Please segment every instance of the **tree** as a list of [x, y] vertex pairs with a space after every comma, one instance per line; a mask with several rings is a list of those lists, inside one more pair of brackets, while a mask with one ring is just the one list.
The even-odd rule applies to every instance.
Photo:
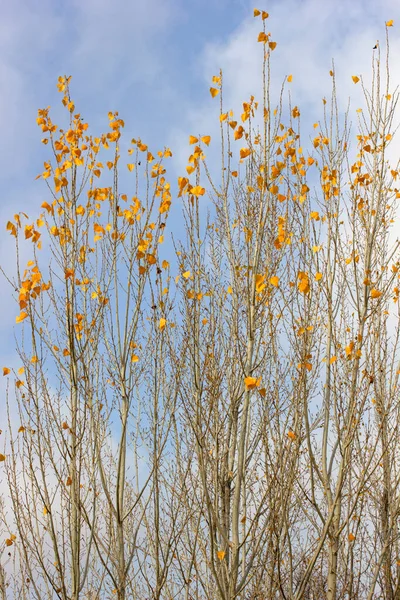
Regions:
[[[152, 154], [142, 139], [132, 139], [127, 166], [134, 191], [120, 190], [123, 122], [117, 113], [109, 113], [109, 132], [93, 137], [70, 97], [70, 77], [59, 77], [58, 87], [70, 120], [63, 130], [53, 124], [48, 109], [39, 111], [38, 122], [53, 153], [40, 177], [47, 183], [49, 196], [35, 222], [18, 213], [6, 226], [16, 242], [17, 278], [9, 280], [18, 295], [22, 331], [18, 348], [22, 366], [15, 374], [15, 401], [9, 380], [9, 438], [3, 461], [12, 510], [5, 518], [9, 532], [5, 544], [14, 554], [15, 572], [5, 560], [5, 577], [10, 590], [23, 598], [98, 598], [207, 599], [400, 598], [397, 472], [398, 455], [399, 299], [399, 243], [395, 238], [398, 165], [389, 163], [398, 93], [391, 91], [387, 57], [383, 74], [379, 56], [374, 60], [371, 91], [354, 75], [353, 82], [363, 86], [366, 109], [360, 112], [354, 150], [348, 112], [341, 118], [337, 102], [335, 73], [332, 69], [332, 94], [308, 151], [300, 135], [300, 108], [283, 103], [283, 87], [276, 106], [270, 86], [270, 65], [276, 44], [265, 27], [267, 12], [254, 10], [264, 28], [257, 38], [263, 53], [261, 103], [252, 96], [243, 105], [240, 121], [223, 101], [223, 72], [212, 78], [211, 96], [220, 98], [221, 163], [219, 176], [206, 160], [210, 135], [189, 136], [191, 150], [185, 176], [179, 177], [176, 192], [166, 178], [170, 148]], [[185, 235], [168, 232], [168, 217], [174, 196], [181, 207]], [[33, 258], [24, 268], [20, 259], [21, 236], [33, 244]], [[16, 426], [10, 403], [16, 402], [20, 422]], [[210, 200], [209, 215], [205, 216], [206, 191]]]

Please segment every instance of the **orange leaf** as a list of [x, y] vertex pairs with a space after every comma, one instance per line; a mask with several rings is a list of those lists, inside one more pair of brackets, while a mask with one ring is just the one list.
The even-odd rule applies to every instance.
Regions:
[[210, 89], [210, 93], [213, 98], [219, 94], [219, 90], [215, 88], [211, 87]]
[[278, 276], [274, 276], [272, 277], [271, 277], [269, 281], [270, 281], [271, 285], [275, 286], [273, 287], [278, 287], [279, 285], [279, 278]]
[[220, 550], [220, 551], [217, 552], [217, 555], [218, 559], [222, 561], [224, 558], [226, 554], [225, 551]]
[[194, 144], [198, 142], [199, 141], [197, 137], [190, 135], [189, 138], [189, 144]]
[[203, 136], [201, 137], [201, 141], [207, 145], [207, 146], [209, 145], [211, 140], [211, 136], [207, 135], [208, 136]]
[[353, 533], [349, 533], [348, 538], [349, 541], [352, 542], [356, 539], [354, 534]]
[[242, 148], [240, 151], [240, 158], [243, 159], [250, 155], [251, 153], [251, 152], [250, 148]]
[[295, 440], [297, 436], [296, 435], [292, 430], [289, 430], [287, 434], [288, 438], [292, 440]]
[[260, 10], [259, 10], [255, 8], [253, 12], [254, 17], [256, 17], [260, 15], [261, 14]]
[[391, 20], [387, 21], [386, 24], [387, 27], [392, 27], [394, 22], [392, 18]]
[[352, 76], [352, 79], [355, 84], [357, 84], [359, 81], [360, 80], [359, 77], [355, 76]]
[[372, 290], [371, 288], [370, 294], [371, 298], [375, 299], [379, 298], [382, 294], [383, 293], [374, 288]]
[[5, 376], [9, 374], [10, 373], [10, 369], [7, 367], [3, 367], [3, 376]]
[[16, 317], [16, 323], [20, 323], [21, 322], [26, 318], [28, 317], [28, 313], [22, 311], [19, 316]]
[[167, 322], [165, 318], [160, 318], [159, 323], [159, 328], [162, 332], [165, 329], [166, 325]]
[[277, 44], [276, 42], [269, 42], [269, 47], [271, 50], [272, 51], [276, 48]]
[[6, 456], [4, 454], [0, 454], [0, 462], [4, 462], [6, 460]]
[[261, 377], [257, 378], [253, 377], [246, 377], [244, 380], [245, 385], [247, 390], [251, 390], [256, 388], [259, 387], [259, 386], [261, 382]]

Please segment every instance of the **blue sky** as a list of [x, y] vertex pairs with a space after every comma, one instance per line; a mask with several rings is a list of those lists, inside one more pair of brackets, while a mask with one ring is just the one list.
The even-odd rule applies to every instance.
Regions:
[[[0, 106], [2, 142], [0, 146], [0, 227], [4, 230], [0, 240], [0, 264], [9, 270], [14, 261], [13, 239], [5, 231], [5, 225], [15, 212], [23, 210], [33, 217], [41, 203], [49, 198], [43, 181], [34, 181], [49, 153], [40, 143], [41, 133], [36, 124], [37, 109], [51, 105], [55, 123], [61, 111], [56, 82], [59, 75], [72, 75], [72, 96], [78, 109], [94, 130], [100, 132], [106, 127], [108, 110], [118, 110], [125, 123], [126, 138], [141, 137], [154, 151], [167, 145], [172, 148], [174, 176], [183, 174], [189, 152], [188, 134], [218, 134], [218, 105], [209, 95], [211, 77], [223, 67], [226, 106], [238, 110], [251, 93], [259, 97], [259, 74], [260, 46], [256, 41], [261, 22], [253, 18], [254, 3], [242, 0], [14, 0], [2, 4], [0, 24]], [[395, 19], [391, 34], [392, 57], [400, 56], [400, 3], [396, 0], [260, 0], [255, 6], [269, 12], [268, 28], [277, 44], [273, 59], [272, 85], [277, 98], [283, 77], [293, 73], [291, 88], [292, 102], [300, 106], [304, 126], [322, 117], [322, 98], [330, 93], [330, 62], [335, 58], [340, 106], [344, 109], [352, 95], [351, 116], [355, 121], [355, 109], [362, 104], [360, 86], [354, 86], [350, 75], [364, 73], [368, 81], [373, 46], [378, 38], [384, 46], [386, 20]], [[3, 280], [0, 290], [1, 319], [0, 366], [18, 364], [13, 341], [15, 316], [18, 312], [7, 284]], [[393, 88], [400, 80], [400, 66], [393, 60]]]

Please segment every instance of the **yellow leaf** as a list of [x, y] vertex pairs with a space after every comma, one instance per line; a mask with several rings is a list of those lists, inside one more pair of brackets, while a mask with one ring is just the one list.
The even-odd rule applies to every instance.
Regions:
[[321, 272], [317, 272], [315, 276], [315, 280], [318, 281], [319, 281], [323, 278], [323, 274]]
[[130, 172], [132, 172], [135, 167], [135, 165], [131, 163], [126, 165], [128, 166], [127, 167]]
[[165, 329], [166, 325], [167, 322], [165, 318], [160, 318], [159, 323], [159, 328], [162, 332]]
[[258, 37], [257, 41], [260, 42], [266, 43], [268, 41], [268, 37], [265, 32], [260, 32]]
[[196, 196], [203, 196], [205, 193], [205, 188], [204, 188], [200, 186], [196, 186], [191, 189], [191, 193]]
[[220, 122], [222, 122], [226, 120], [228, 116], [228, 113], [222, 113], [220, 116]]
[[191, 272], [190, 271], [186, 271], [181, 275], [186, 279], [187, 279], [191, 276]]
[[17, 372], [20, 376], [21, 375], [24, 373], [25, 369], [24, 367], [20, 367]]
[[370, 294], [371, 298], [375, 299], [379, 298], [382, 294], [383, 293], [374, 288], [372, 290], [371, 288]]
[[296, 435], [292, 430], [289, 430], [287, 434], [288, 438], [292, 440], [295, 440], [297, 436]]
[[161, 265], [163, 269], [165, 269], [169, 267], [169, 262], [165, 260], [163, 260], [162, 265]]
[[217, 552], [217, 555], [218, 559], [222, 561], [224, 558], [226, 553], [224, 553], [226, 552], [221, 550]]
[[310, 220], [314, 220], [318, 221], [320, 220], [320, 216], [318, 211], [312, 211], [310, 214]]
[[336, 356], [332, 356], [330, 359], [330, 364], [333, 364], [337, 359], [337, 357]]
[[276, 42], [269, 42], [269, 47], [271, 50], [272, 51], [276, 48], [277, 44]]
[[9, 374], [10, 373], [10, 369], [7, 367], [3, 367], [3, 376], [5, 376]]
[[355, 84], [357, 84], [359, 81], [360, 80], [359, 77], [355, 76], [352, 76], [352, 79]]
[[240, 158], [243, 159], [250, 155], [251, 153], [251, 152], [250, 148], [242, 148], [240, 151]]
[[22, 311], [19, 316], [16, 317], [16, 323], [20, 323], [21, 322], [26, 318], [28, 317], [28, 313]]
[[199, 142], [197, 141], [199, 141], [197, 137], [190, 135], [189, 138], [189, 144], [194, 144]]
[[207, 318], [203, 318], [202, 320], [202, 324], [205, 325], [208, 323], [208, 319]]
[[134, 363], [138, 362], [139, 361], [139, 357], [136, 355], [132, 355], [131, 362]]
[[18, 433], [24, 432], [25, 431], [25, 427], [21, 425], [18, 430]]
[[254, 17], [256, 17], [260, 15], [261, 14], [260, 10], [259, 10], [255, 8], [253, 12]]
[[201, 141], [207, 145], [207, 146], [209, 145], [211, 140], [211, 136], [207, 135], [208, 136], [203, 136], [201, 137]]
[[275, 287], [279, 287], [279, 278], [278, 276], [275, 276], [271, 277], [269, 281], [270, 281], [271, 285], [273, 285]]
[[43, 509], [43, 515], [46, 516], [48, 514], [48, 510], [45, 506]]
[[230, 294], [234, 293], [233, 292], [233, 290], [231, 286], [230, 285], [227, 289], [227, 293]]
[[261, 377], [257, 378], [253, 377], [247, 377], [244, 379], [245, 387], [246, 385], [246, 390], [251, 390], [256, 388], [259, 387], [259, 386], [261, 382]]
[[288, 82], [292, 82], [293, 76], [291, 75], [290, 74], [287, 78], [287, 80]]
[[392, 18], [391, 20], [387, 21], [386, 24], [387, 27], [392, 27], [394, 22]]
[[210, 89], [210, 93], [213, 98], [217, 96], [219, 94], [219, 90], [215, 88], [211, 87]]
[[6, 456], [4, 454], [0, 454], [0, 462], [4, 462], [6, 460]]
[[266, 11], [262, 11], [261, 16], [262, 16], [262, 20], [264, 20], [268, 18], [269, 16], [269, 15]]
[[298, 277], [298, 288], [301, 293], [305, 294], [309, 293], [310, 289], [309, 280], [308, 274], [305, 272], [299, 272]]
[[232, 170], [231, 175], [236, 178], [238, 176], [238, 172], [237, 171], [233, 171]]

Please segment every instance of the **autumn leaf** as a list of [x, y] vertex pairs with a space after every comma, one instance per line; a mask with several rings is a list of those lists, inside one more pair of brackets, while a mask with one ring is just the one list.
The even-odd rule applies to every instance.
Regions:
[[357, 84], [359, 81], [360, 80], [359, 77], [355, 76], [352, 76], [352, 79], [355, 84]]
[[261, 14], [260, 10], [259, 10], [255, 8], [253, 12], [254, 17], [256, 17], [260, 15]]
[[207, 146], [209, 145], [211, 140], [211, 136], [207, 135], [208, 136], [203, 136], [201, 137], [201, 141], [207, 145]]
[[10, 373], [10, 369], [7, 367], [3, 367], [3, 376], [5, 376], [9, 374]]
[[309, 278], [307, 273], [300, 271], [298, 275], [298, 288], [300, 292], [304, 294], [308, 294], [310, 290]]
[[375, 299], [379, 298], [382, 294], [383, 293], [374, 288], [372, 290], [371, 288], [370, 294], [371, 298]]
[[388, 21], [387, 20], [386, 25], [388, 27], [392, 27], [394, 23], [394, 20], [392, 19]]
[[190, 135], [189, 138], [189, 144], [191, 145], [197, 143], [199, 142], [197, 141], [199, 141], [197, 137]]
[[271, 285], [273, 285], [275, 287], [279, 287], [279, 277], [277, 276], [272, 276], [269, 281], [270, 281]]
[[247, 157], [251, 154], [251, 152], [250, 148], [242, 148], [240, 151], [240, 158], [243, 159]]
[[0, 454], [0, 462], [4, 462], [6, 460], [6, 456], [4, 454]]
[[196, 196], [203, 196], [205, 193], [205, 188], [204, 188], [200, 186], [196, 186], [191, 189], [191, 193]]
[[260, 32], [258, 36], [257, 41], [260, 42], [266, 43], [268, 41], [268, 37], [265, 32]]
[[21, 322], [26, 318], [28, 317], [28, 313], [27, 313], [23, 311], [16, 317], [16, 323], [20, 323]]
[[287, 80], [288, 82], [292, 82], [293, 76], [291, 75], [290, 74], [287, 78]]
[[288, 438], [292, 440], [295, 440], [297, 436], [296, 435], [292, 430], [289, 430], [287, 434]]
[[244, 379], [244, 381], [246, 388], [248, 391], [254, 389], [255, 389], [260, 386], [261, 381], [261, 377], [258, 378], [252, 377], [249, 376]]
[[353, 533], [349, 533], [348, 538], [349, 541], [352, 542], [356, 539], [354, 534]]
[[217, 96], [219, 94], [219, 90], [215, 88], [211, 87], [210, 88], [210, 93], [213, 98]]
[[220, 561], [222, 561], [224, 558], [226, 554], [225, 551], [224, 551], [221, 550], [217, 552], [217, 556]]
[[160, 331], [163, 331], [165, 329], [167, 322], [165, 318], [160, 318], [159, 323], [159, 327]]

